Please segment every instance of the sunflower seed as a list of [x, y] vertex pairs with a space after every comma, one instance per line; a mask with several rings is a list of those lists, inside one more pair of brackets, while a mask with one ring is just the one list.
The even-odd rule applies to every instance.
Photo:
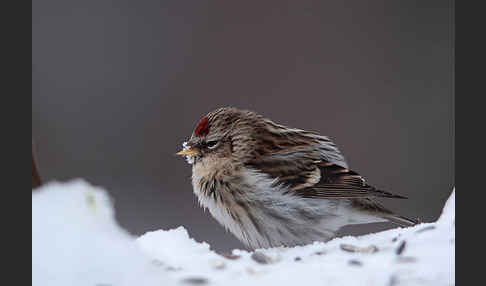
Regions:
[[350, 260], [348, 263], [351, 265], [356, 266], [361, 266], [364, 264], [360, 261], [356, 260], [352, 259], [354, 260]]
[[200, 277], [189, 277], [191, 278], [186, 278], [181, 281], [182, 283], [196, 285], [203, 285], [208, 283], [208, 280], [206, 278]]
[[215, 261], [211, 261], [210, 263], [213, 268], [220, 270], [225, 268], [226, 266], [225, 262], [221, 260], [213, 260]]
[[164, 264], [163, 262], [157, 259], [153, 259], [155, 260], [152, 260], [152, 264], [156, 266], [163, 266]]
[[376, 246], [372, 245], [369, 246], [364, 248], [348, 244], [340, 244], [340, 248], [345, 251], [350, 252], [370, 253], [374, 253], [378, 251], [378, 249]]
[[272, 262], [271, 258], [264, 254], [260, 252], [254, 252], [251, 256], [252, 259], [258, 263], [263, 264], [267, 264], [272, 263]]
[[390, 276], [390, 279], [388, 283], [388, 286], [393, 286], [397, 285], [398, 281], [398, 277], [394, 274]]
[[406, 241], [404, 241], [406, 240], [402, 241], [398, 248], [396, 249], [396, 253], [397, 255], [401, 255], [402, 254], [404, 250], [406, 245]]
[[405, 256], [400, 256], [398, 257], [397, 258], [397, 262], [400, 263], [412, 263], [417, 261], [418, 260], [414, 257], [407, 256], [403, 257]]

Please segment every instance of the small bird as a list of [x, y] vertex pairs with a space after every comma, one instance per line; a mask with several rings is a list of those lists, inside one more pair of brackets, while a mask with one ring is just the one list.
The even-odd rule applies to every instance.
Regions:
[[402, 226], [415, 225], [417, 221], [392, 213], [373, 199], [380, 197], [385, 198], [407, 198], [374, 188], [367, 184], [359, 174], [349, 169], [344, 157], [333, 142], [327, 137], [311, 132], [280, 125], [254, 112], [230, 107], [215, 109], [202, 118], [196, 126], [189, 140], [183, 143], [183, 148], [177, 155], [185, 156], [192, 169], [192, 186], [201, 206], [209, 211], [214, 218], [251, 249], [310, 244], [314, 241], [327, 241], [334, 237], [340, 228], [346, 225], [389, 221]]

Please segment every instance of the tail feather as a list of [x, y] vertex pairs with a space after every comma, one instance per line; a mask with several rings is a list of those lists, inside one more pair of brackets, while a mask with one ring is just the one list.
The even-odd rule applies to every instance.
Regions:
[[370, 194], [376, 196], [376, 197], [391, 198], [404, 199], [408, 199], [408, 197], [391, 193], [390, 192], [375, 188], [376, 187], [368, 186], [370, 189]]
[[373, 213], [375, 216], [380, 217], [390, 222], [398, 225], [404, 227], [412, 226], [420, 223], [420, 219], [412, 219], [404, 216], [398, 215], [386, 208], [374, 199], [369, 198], [365, 199], [356, 199], [352, 200], [352, 205], [356, 208], [365, 211]]
[[389, 214], [382, 216], [390, 222], [403, 227], [413, 226], [420, 223], [420, 221], [418, 218], [416, 219], [407, 218], [407, 217], [394, 214]]

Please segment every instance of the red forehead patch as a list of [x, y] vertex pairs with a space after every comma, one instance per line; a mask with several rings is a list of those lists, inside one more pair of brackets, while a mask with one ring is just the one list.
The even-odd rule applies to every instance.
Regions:
[[194, 134], [197, 136], [204, 136], [208, 134], [209, 132], [209, 126], [208, 119], [207, 117], [203, 117], [199, 122], [194, 131]]

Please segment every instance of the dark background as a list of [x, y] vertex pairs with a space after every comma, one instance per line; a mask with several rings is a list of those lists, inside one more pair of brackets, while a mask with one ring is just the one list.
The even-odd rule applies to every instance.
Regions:
[[[454, 142], [453, 3], [449, 1], [274, 1], [154, 1], [45, 0], [32, 2], [32, 135], [39, 172], [44, 181], [65, 180], [81, 177], [96, 185], [105, 187], [114, 198], [118, 222], [131, 232], [138, 235], [150, 230], [173, 228], [183, 224], [197, 241], [208, 241], [214, 249], [222, 251], [244, 247], [198, 206], [190, 183], [191, 167], [181, 158], [174, 156], [202, 116], [217, 107], [232, 106], [254, 110], [279, 123], [328, 135], [337, 143], [353, 170], [360, 172], [370, 184], [409, 197], [409, 200], [386, 200], [382, 202], [398, 213], [431, 222], [437, 218], [454, 185]], [[341, 234], [356, 234], [390, 228], [390, 224], [345, 227]]]

